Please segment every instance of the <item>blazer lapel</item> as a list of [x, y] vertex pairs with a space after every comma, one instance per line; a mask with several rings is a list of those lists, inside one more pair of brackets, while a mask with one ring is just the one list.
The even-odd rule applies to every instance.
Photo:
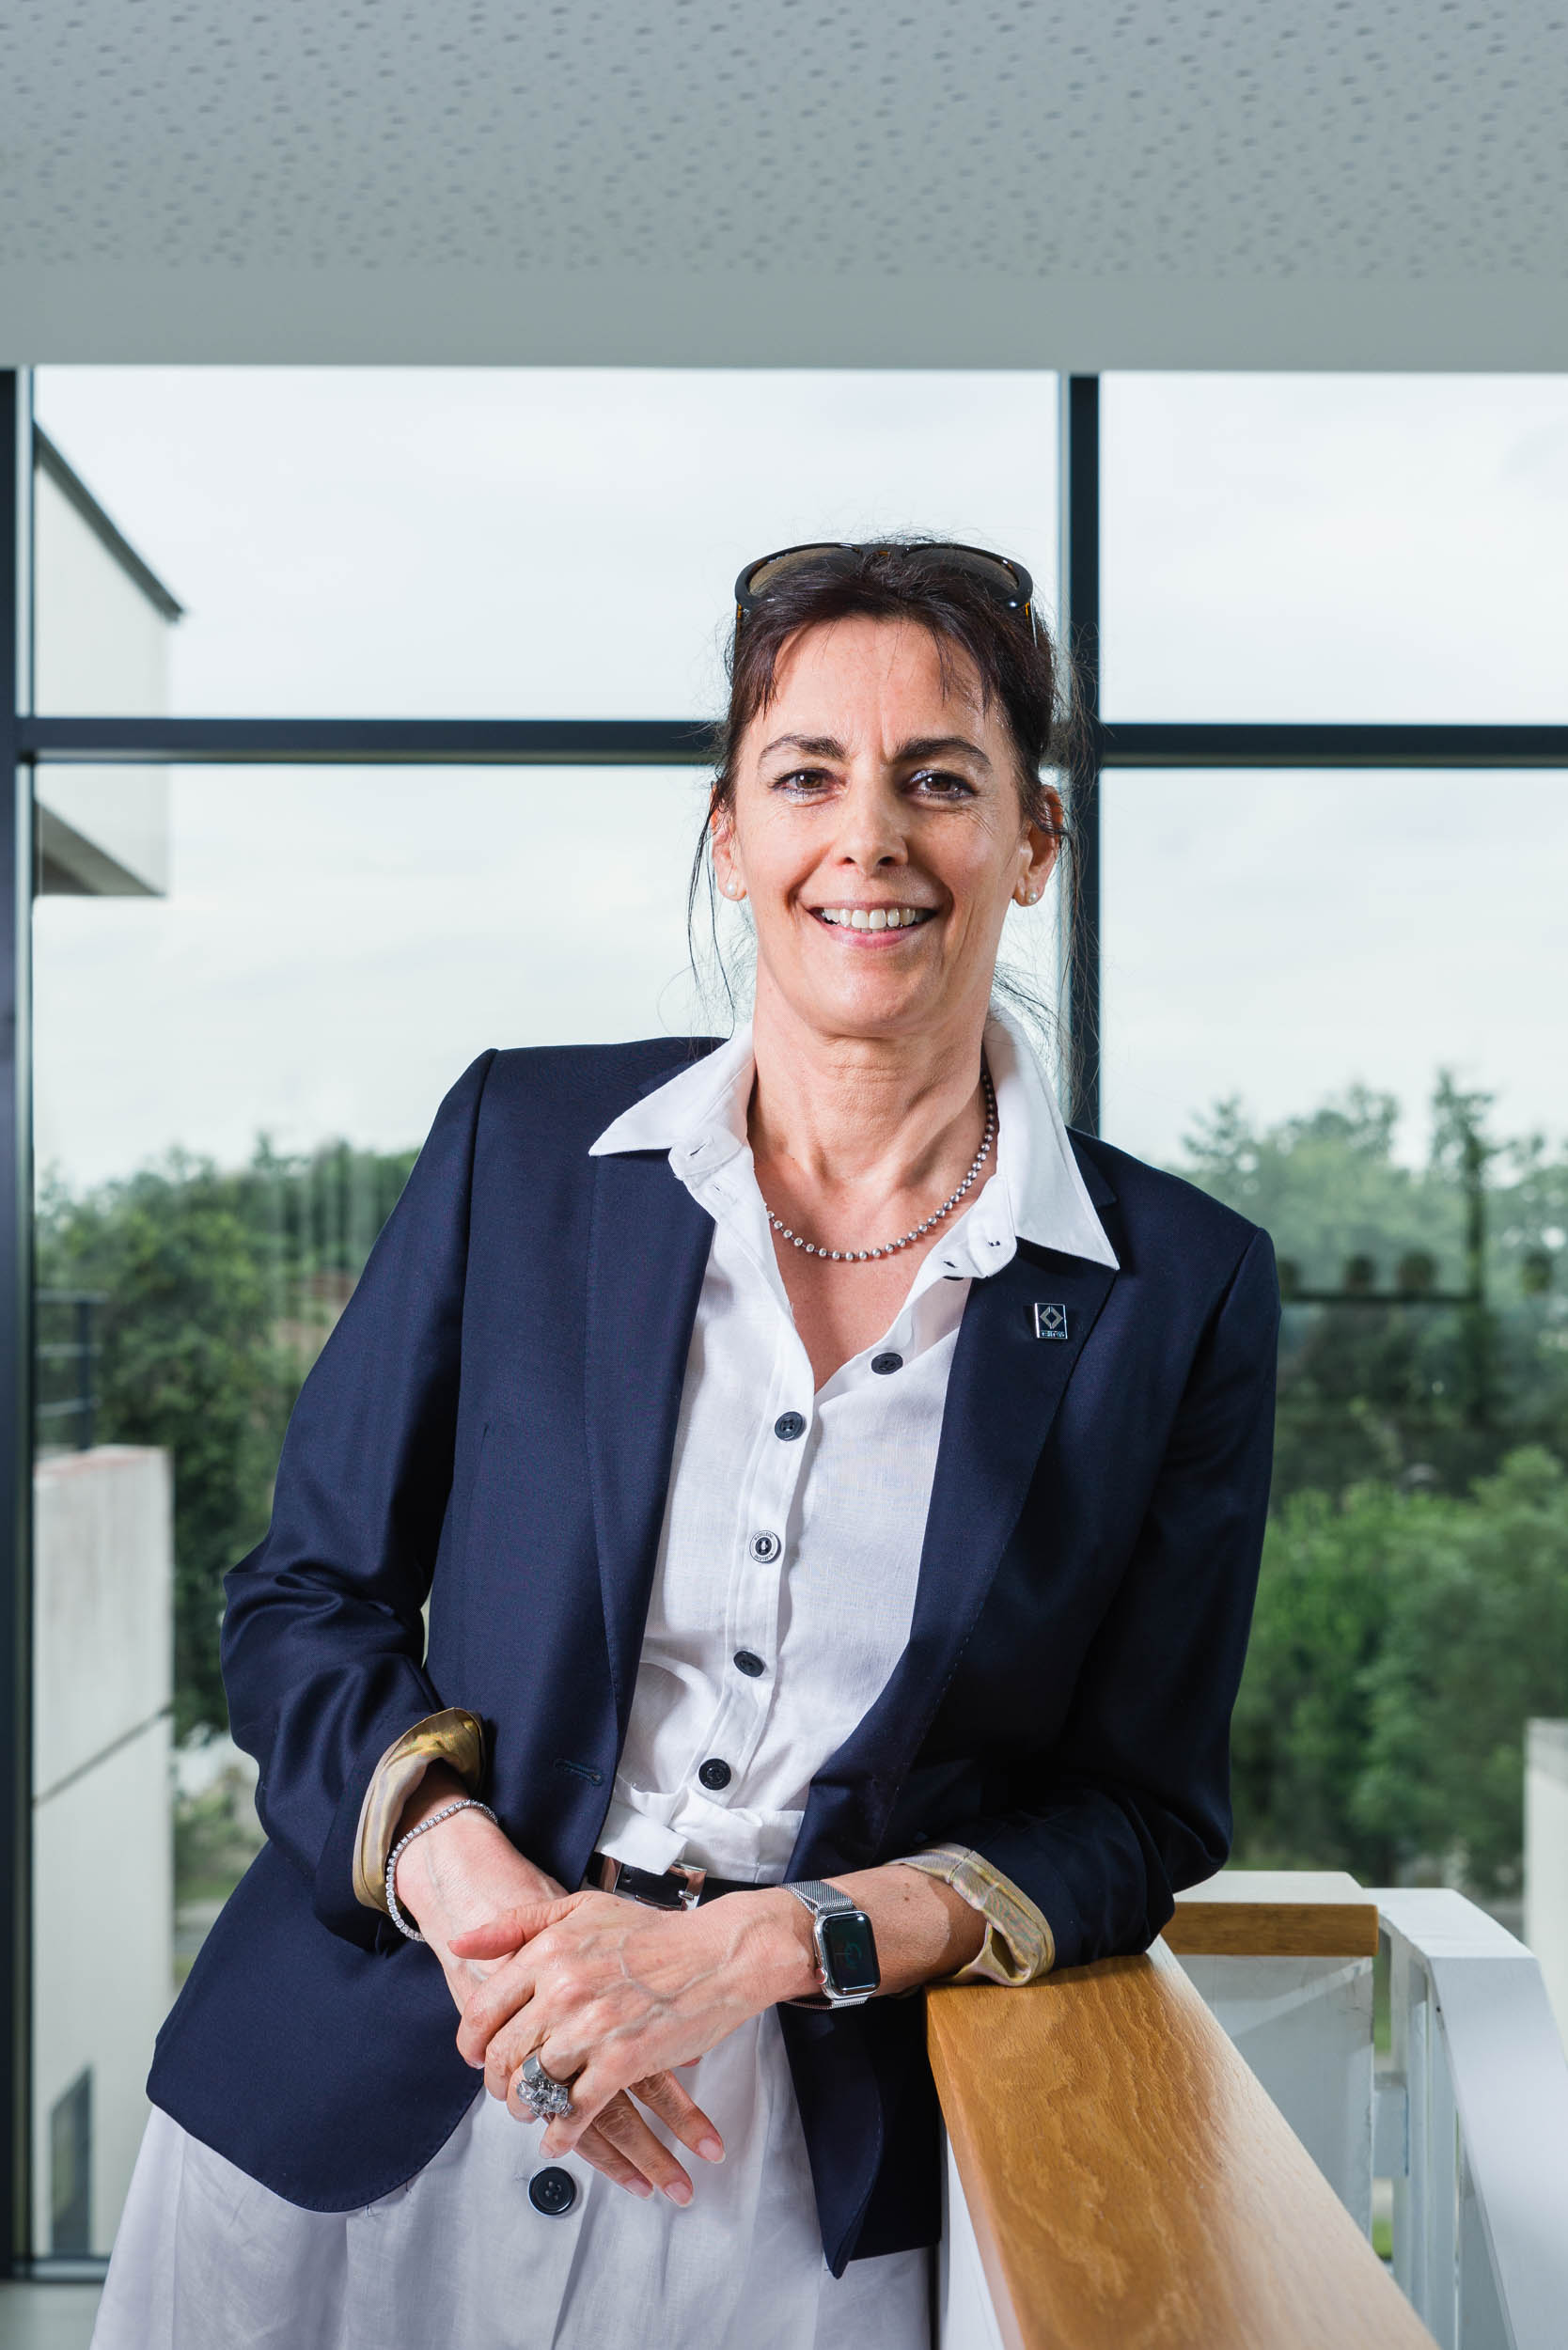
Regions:
[[596, 1157], [588, 1252], [586, 1345], [587, 1442], [605, 1628], [620, 1739], [625, 1735], [657, 1554], [690, 1340], [713, 1229], [712, 1220], [670, 1170], [665, 1152]]
[[[956, 1344], [923, 1543], [909, 1642], [881, 1696], [814, 1778], [792, 1867], [861, 1866], [874, 1852], [886, 1819], [976, 1621], [1019, 1515], [1066, 1387], [1116, 1277], [1112, 1268], [1025, 1243], [1007, 1268], [972, 1287]], [[1035, 1307], [1061, 1308], [1066, 1338], [1037, 1336]]]

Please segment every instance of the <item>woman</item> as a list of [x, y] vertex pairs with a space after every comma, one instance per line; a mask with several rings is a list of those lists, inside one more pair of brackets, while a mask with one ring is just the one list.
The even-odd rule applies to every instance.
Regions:
[[1142, 1948], [1228, 1850], [1227, 1730], [1245, 1647], [1268, 1481], [1277, 1293], [1267, 1237], [1207, 1197], [1062, 1125], [1043, 1071], [991, 994], [1005, 912], [1041, 899], [1062, 837], [1059, 800], [1043, 781], [1058, 683], [1018, 567], [970, 550], [910, 543], [790, 551], [742, 574], [728, 726], [708, 834], [718, 888], [749, 907], [758, 955], [752, 1024], [717, 1050], [677, 1043], [487, 1054], [459, 1081], [292, 1418], [267, 1540], [229, 1576], [223, 1658], [236, 1737], [258, 1756], [267, 1844], [215, 1926], [158, 2042], [149, 2126], [102, 2302], [100, 2350], [163, 2345], [719, 2345], [904, 2350], [928, 2339], [929, 2251], [939, 2226], [936, 2115], [916, 1988], [937, 1979], [1031, 1982], [1055, 1966]]

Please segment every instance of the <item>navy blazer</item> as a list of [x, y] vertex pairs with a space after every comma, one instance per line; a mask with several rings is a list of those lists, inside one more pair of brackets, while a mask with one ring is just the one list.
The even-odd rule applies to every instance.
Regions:
[[[259, 1810], [269, 1840], [212, 1927], [158, 2040], [149, 2094], [190, 2131], [296, 2205], [329, 2211], [362, 2206], [410, 2178], [439, 2150], [482, 2087], [455, 2048], [456, 2013], [435, 1958], [354, 1900], [351, 1870], [362, 1799], [381, 1753], [420, 1716], [460, 1703], [488, 1725], [488, 1798], [515, 1845], [569, 1887], [579, 1883], [601, 1829], [626, 1727], [656, 1557], [688, 1345], [713, 1228], [660, 1152], [588, 1156], [610, 1120], [706, 1047], [668, 1042], [485, 1054], [456, 1084], [290, 1421], [268, 1536], [227, 1577], [222, 1660], [235, 1738], [259, 1762]], [[1268, 1237], [1205, 1194], [1086, 1136], [1073, 1149], [1121, 1271], [1031, 1245], [969, 1292], [953, 1360], [908, 1644], [882, 1695], [813, 1779], [790, 1873], [818, 1879], [950, 1840], [977, 1849], [1039, 1904], [1064, 1966], [1145, 1948], [1171, 1915], [1173, 1890], [1212, 1874], [1230, 1846], [1228, 1729], [1247, 1641], [1269, 1483], [1278, 1293]], [[935, 2241], [940, 2223], [937, 2118], [918, 1998], [840, 2012], [781, 2010], [829, 2264]], [[1035, 1304], [1065, 1308], [1066, 1340], [1036, 1337]]]

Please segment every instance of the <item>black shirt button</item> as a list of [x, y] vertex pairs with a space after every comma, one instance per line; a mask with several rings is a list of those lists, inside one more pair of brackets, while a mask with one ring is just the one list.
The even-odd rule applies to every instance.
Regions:
[[896, 1352], [885, 1352], [871, 1358], [870, 1368], [873, 1372], [882, 1375], [888, 1375], [902, 1368], [903, 1357]]
[[779, 1416], [774, 1424], [774, 1433], [780, 1440], [791, 1441], [797, 1439], [804, 1434], [806, 1423], [804, 1416], [798, 1412], [789, 1411]]
[[564, 2216], [572, 2210], [577, 2198], [577, 2186], [572, 2175], [562, 2168], [552, 2166], [540, 2170], [530, 2179], [527, 2191], [530, 2202], [537, 2211], [545, 2216], [556, 2217]]
[[743, 1649], [735, 1653], [732, 1661], [736, 1669], [747, 1677], [760, 1677], [765, 1670], [764, 1659], [748, 1650]]
[[762, 1531], [753, 1537], [749, 1545], [752, 1557], [762, 1563], [770, 1563], [778, 1558], [782, 1549], [782, 1542], [776, 1532]]
[[732, 1776], [730, 1766], [720, 1758], [710, 1758], [701, 1763], [698, 1775], [700, 1782], [704, 1788], [713, 1791], [722, 1790], [729, 1784]]

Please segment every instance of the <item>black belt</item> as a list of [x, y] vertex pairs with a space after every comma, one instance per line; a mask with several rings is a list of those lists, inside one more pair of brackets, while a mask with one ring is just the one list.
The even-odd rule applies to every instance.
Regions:
[[584, 1880], [585, 1886], [609, 1891], [664, 1910], [691, 1909], [709, 1900], [735, 1891], [758, 1889], [755, 1885], [716, 1876], [698, 1867], [679, 1863], [662, 1872], [647, 1871], [597, 1852], [591, 1857]]

